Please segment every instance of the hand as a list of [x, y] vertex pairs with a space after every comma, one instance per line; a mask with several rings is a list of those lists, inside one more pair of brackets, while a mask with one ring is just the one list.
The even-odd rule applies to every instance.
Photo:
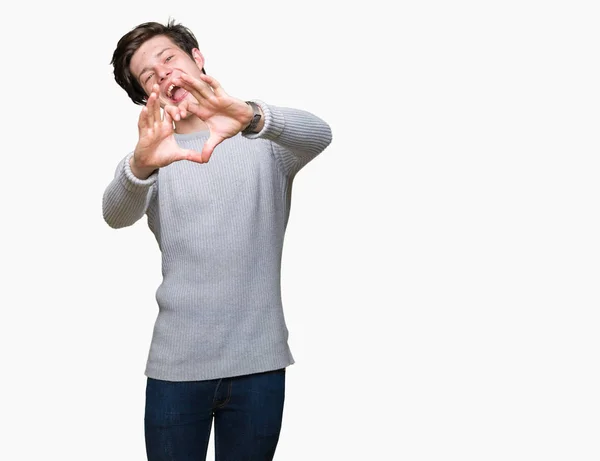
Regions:
[[174, 138], [173, 120], [168, 110], [163, 111], [162, 119], [158, 99], [159, 87], [155, 84], [145, 106], [141, 111], [138, 123], [139, 137], [131, 162], [131, 168], [134, 175], [145, 180], [155, 170], [180, 160], [189, 160], [203, 164], [201, 153], [188, 149], [181, 149]]
[[248, 126], [253, 116], [253, 112], [249, 105], [242, 101], [227, 94], [216, 79], [203, 73], [199, 80], [186, 74], [172, 80], [174, 84], [183, 88], [192, 94], [198, 103], [183, 101], [178, 107], [179, 114], [175, 111], [171, 114], [177, 120], [180, 113], [182, 118], [189, 112], [198, 117], [207, 124], [210, 134], [202, 149], [201, 158], [203, 162], [208, 162], [216, 146], [226, 139], [234, 136]]

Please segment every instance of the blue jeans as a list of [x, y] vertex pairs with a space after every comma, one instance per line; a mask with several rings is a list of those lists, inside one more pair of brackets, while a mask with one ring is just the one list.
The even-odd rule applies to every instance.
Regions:
[[272, 461], [281, 429], [285, 392], [285, 368], [279, 370], [236, 377], [201, 381], [170, 382], [148, 378], [146, 390], [145, 425], [145, 436], [148, 461], [205, 461], [213, 419], [215, 432], [214, 436], [216, 461]]

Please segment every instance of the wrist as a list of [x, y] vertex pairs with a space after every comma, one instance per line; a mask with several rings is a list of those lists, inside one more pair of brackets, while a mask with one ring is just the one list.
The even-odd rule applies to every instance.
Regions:
[[135, 158], [135, 153], [130, 159], [129, 163], [131, 172], [136, 178], [143, 180], [148, 178], [155, 170], [155, 168], [147, 167], [142, 167], [137, 164]]
[[264, 114], [261, 109], [259, 105], [251, 101], [245, 101], [252, 113], [250, 121], [246, 127], [242, 130], [242, 134], [253, 134], [257, 133], [261, 131], [264, 125]]

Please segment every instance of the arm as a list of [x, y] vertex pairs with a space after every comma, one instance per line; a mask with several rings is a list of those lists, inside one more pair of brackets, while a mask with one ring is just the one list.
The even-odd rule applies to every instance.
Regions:
[[240, 133], [249, 138], [263, 138], [271, 140], [274, 154], [283, 165], [286, 174], [294, 174], [328, 146], [331, 141], [331, 129], [323, 120], [308, 112], [300, 110], [266, 105], [260, 101], [254, 101], [259, 106], [263, 116], [257, 127], [258, 133], [244, 135], [243, 130], [252, 120], [253, 110], [243, 101], [227, 94], [216, 79], [203, 73], [198, 79], [182, 73], [178, 78], [173, 79], [173, 83], [186, 89], [193, 95], [197, 102], [183, 101], [178, 107], [171, 117], [185, 116], [189, 111], [207, 124], [211, 135], [203, 147], [201, 161], [208, 162], [216, 146], [224, 140]]
[[155, 182], [160, 168], [180, 160], [202, 161], [199, 153], [179, 147], [173, 135], [173, 121], [170, 114], [171, 110], [165, 110], [161, 117], [160, 106], [158, 99], [158, 86], [154, 84], [153, 91], [149, 97], [146, 105], [140, 113], [138, 124], [139, 139], [134, 151], [127, 156], [119, 163], [113, 180], [104, 192], [103, 201], [103, 215], [106, 222], [113, 228], [120, 228], [132, 225], [142, 217], [148, 208], [151, 199], [156, 190]]
[[302, 110], [268, 105], [261, 101], [254, 101], [260, 107], [264, 117], [264, 124], [258, 133], [245, 135], [249, 138], [265, 138], [273, 141], [274, 154], [281, 163], [286, 174], [293, 176], [304, 166], [319, 154], [331, 143], [332, 135], [330, 126], [320, 118], [308, 112]]
[[136, 222], [145, 214], [155, 189], [155, 184], [157, 177], [157, 171], [153, 172], [147, 179], [140, 179], [133, 174], [131, 168], [131, 160], [134, 153], [130, 153], [120, 162], [117, 168], [113, 179], [106, 189], [103, 196], [103, 216], [108, 225], [113, 228], [121, 228], [133, 225]]

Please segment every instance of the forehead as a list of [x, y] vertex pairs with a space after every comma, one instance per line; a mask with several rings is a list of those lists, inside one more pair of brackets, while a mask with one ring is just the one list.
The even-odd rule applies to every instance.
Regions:
[[134, 76], [138, 76], [141, 71], [147, 66], [151, 65], [156, 59], [156, 55], [166, 48], [177, 48], [177, 46], [167, 37], [163, 35], [158, 35], [144, 42], [135, 52], [132, 56], [130, 63], [130, 69]]

